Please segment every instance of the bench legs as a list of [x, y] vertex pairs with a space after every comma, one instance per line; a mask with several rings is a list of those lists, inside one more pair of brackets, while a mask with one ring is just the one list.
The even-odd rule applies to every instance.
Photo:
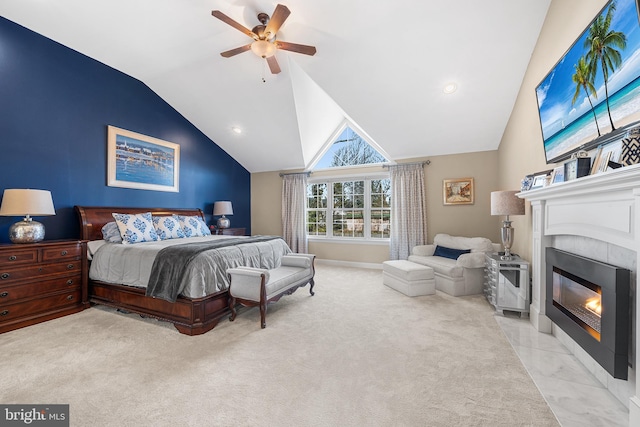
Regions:
[[231, 312], [230, 321], [234, 321], [236, 317], [237, 313], [236, 308], [236, 301], [235, 297], [231, 296], [230, 298], [229, 305]]

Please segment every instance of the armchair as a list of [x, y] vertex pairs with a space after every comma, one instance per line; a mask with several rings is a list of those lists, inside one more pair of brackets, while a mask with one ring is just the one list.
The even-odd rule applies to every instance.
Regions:
[[480, 237], [469, 238], [444, 234], [436, 234], [433, 244], [416, 246], [412, 249], [411, 254], [408, 258], [409, 261], [431, 267], [434, 271], [436, 289], [453, 296], [481, 294], [483, 290], [485, 258], [485, 252], [498, 252], [502, 246], [493, 243], [488, 239]]

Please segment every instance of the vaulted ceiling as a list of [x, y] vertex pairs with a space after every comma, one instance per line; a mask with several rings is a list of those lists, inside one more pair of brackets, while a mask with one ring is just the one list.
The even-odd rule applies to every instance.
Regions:
[[[397, 0], [393, 2], [364, 0], [281, 0], [292, 12], [278, 32], [278, 40], [316, 46], [317, 52], [313, 57], [279, 50], [276, 55], [283, 72], [271, 75], [265, 61], [249, 51], [228, 59], [219, 53], [250, 43], [252, 39], [210, 15], [217, 9], [250, 29], [258, 24], [257, 12], [273, 13], [278, 1], [261, 0], [1, 0], [0, 15], [142, 81], [251, 172], [308, 168], [336, 129], [346, 120], [356, 125], [368, 139], [381, 148], [392, 160], [497, 149], [512, 109], [551, 0]], [[454, 94], [444, 94], [443, 87], [451, 81], [459, 86]], [[240, 127], [242, 134], [235, 133], [231, 127]]]

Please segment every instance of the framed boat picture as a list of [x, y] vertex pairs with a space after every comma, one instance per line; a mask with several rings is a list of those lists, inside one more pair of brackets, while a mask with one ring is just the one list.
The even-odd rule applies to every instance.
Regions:
[[107, 151], [107, 186], [170, 192], [179, 192], [179, 180], [180, 146], [177, 144], [112, 126], [108, 126]]

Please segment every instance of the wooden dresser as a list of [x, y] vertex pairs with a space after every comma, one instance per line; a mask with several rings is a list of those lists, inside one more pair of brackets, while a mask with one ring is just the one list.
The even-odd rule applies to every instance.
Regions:
[[31, 244], [22, 244], [0, 245], [0, 333], [31, 325], [81, 311], [89, 307], [88, 292], [87, 246], [86, 241], [74, 240], [48, 241]]

